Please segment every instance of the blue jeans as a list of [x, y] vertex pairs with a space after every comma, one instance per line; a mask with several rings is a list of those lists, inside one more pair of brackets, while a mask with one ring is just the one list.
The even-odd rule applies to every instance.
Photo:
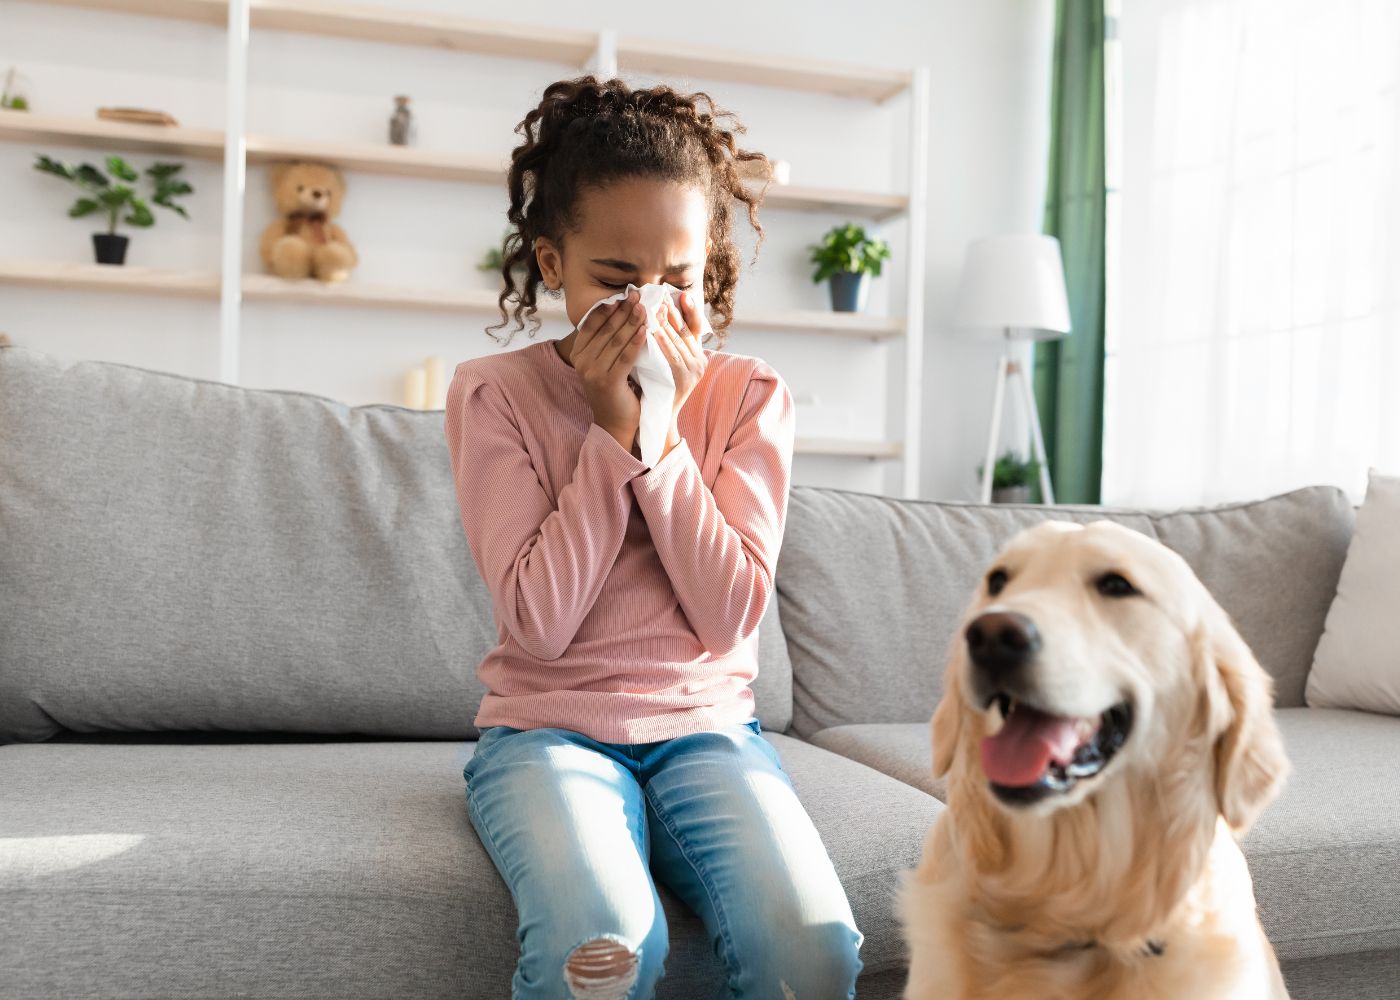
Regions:
[[469, 818], [513, 895], [517, 911], [520, 958], [511, 984], [514, 999], [648, 1000], [663, 973], [668, 947], [667, 925], [652, 874], [700, 916], [727, 976], [714, 993], [749, 1000], [850, 1000], [862, 963], [857, 954], [863, 938], [824, 846], [757, 721], [650, 743], [604, 743], [567, 729], [487, 727], [464, 769]]

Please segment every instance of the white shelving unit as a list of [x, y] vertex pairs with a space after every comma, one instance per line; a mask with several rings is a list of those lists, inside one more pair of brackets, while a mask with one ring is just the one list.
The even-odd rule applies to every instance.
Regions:
[[[769, 187], [764, 209], [835, 213], [877, 221], [904, 217], [907, 223], [905, 310], [902, 317], [787, 309], [737, 309], [735, 327], [905, 344], [903, 434], [892, 442], [800, 437], [797, 453], [902, 462], [901, 492], [911, 498], [918, 492], [922, 382], [928, 87], [927, 69], [867, 68], [705, 48], [617, 35], [615, 30], [584, 31], [509, 24], [447, 14], [349, 5], [327, 0], [42, 0], [51, 4], [195, 21], [224, 27], [227, 35], [225, 129], [165, 127], [0, 110], [0, 141], [55, 143], [203, 159], [223, 163], [223, 219], [243, 219], [246, 166], [293, 158], [317, 159], [351, 171], [503, 186], [507, 163], [489, 156], [384, 145], [326, 142], [245, 133], [247, 43], [251, 30], [278, 30], [555, 62], [609, 76], [622, 71], [664, 76], [685, 75], [881, 102], [906, 94], [908, 100], [908, 193], [853, 191], [776, 184]], [[219, 273], [0, 259], [0, 283], [203, 298], [220, 302], [220, 379], [238, 383], [241, 305], [244, 300], [491, 314], [496, 311], [496, 293], [475, 289], [402, 288], [350, 282], [334, 285], [242, 273], [242, 227], [225, 224]], [[542, 314], [563, 313], [557, 303], [542, 303]]]

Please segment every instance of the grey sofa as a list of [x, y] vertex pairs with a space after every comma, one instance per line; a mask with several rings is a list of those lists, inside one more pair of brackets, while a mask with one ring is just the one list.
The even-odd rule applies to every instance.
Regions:
[[[351, 407], [307, 393], [249, 390], [104, 362], [69, 363], [30, 348], [0, 347], [0, 998], [106, 997], [507, 997], [517, 948], [512, 900], [466, 818], [462, 769], [473, 748], [477, 663], [495, 637], [490, 604], [460, 530], [442, 431], [443, 414], [383, 405]], [[1009, 535], [1042, 517], [1118, 519], [1180, 550], [1214, 591], [1279, 684], [1279, 717], [1297, 773], [1245, 843], [1264, 919], [1296, 998], [1400, 997], [1400, 719], [1302, 708], [1304, 683], [1352, 530], [1354, 510], [1339, 489], [1311, 488], [1252, 503], [1176, 513], [906, 501], [837, 490], [793, 487], [776, 591], [760, 633], [759, 717], [824, 839], [865, 935], [860, 997], [898, 997], [906, 966], [890, 895], [942, 806], [929, 770], [928, 728], [951, 632], [986, 562]], [[721, 973], [698, 921], [663, 890], [673, 941], [661, 998], [718, 996]]]

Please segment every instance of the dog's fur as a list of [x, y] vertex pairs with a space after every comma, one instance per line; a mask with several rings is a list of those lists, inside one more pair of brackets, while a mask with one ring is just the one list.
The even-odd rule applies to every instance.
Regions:
[[[1009, 578], [998, 596], [991, 596], [985, 577], [949, 650], [943, 696], [932, 719], [934, 776], [948, 775], [947, 807], [929, 832], [919, 866], [906, 874], [897, 903], [911, 958], [906, 1000], [1285, 1000], [1287, 994], [1276, 958], [1259, 922], [1249, 872], [1236, 840], [1277, 793], [1289, 769], [1272, 713], [1273, 685], [1229, 619], [1180, 556], [1144, 535], [1106, 520], [1084, 525], [1048, 520], [1013, 537], [989, 569], [1002, 568]], [[965, 627], [988, 610], [1018, 612], [1032, 618], [1044, 641], [1031, 667], [1042, 708], [1062, 715], [1092, 716], [1125, 699], [1132, 702], [1135, 720], [1127, 740], [1102, 771], [1060, 795], [1029, 806], [1003, 806], [983, 773], [978, 749], [993, 716], [973, 702]], [[1104, 596], [1095, 582], [1108, 571], [1121, 574], [1142, 593], [1126, 597]]]

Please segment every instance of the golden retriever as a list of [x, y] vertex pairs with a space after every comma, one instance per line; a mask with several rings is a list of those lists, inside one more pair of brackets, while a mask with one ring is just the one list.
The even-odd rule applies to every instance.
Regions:
[[1273, 685], [1225, 613], [1179, 555], [1145, 535], [1112, 522], [1045, 521], [1013, 537], [989, 568], [949, 650], [943, 695], [932, 719], [934, 775], [948, 775], [947, 806], [927, 835], [920, 864], [904, 875], [897, 906], [911, 958], [905, 1000], [1283, 1000], [1288, 996], [1275, 955], [1259, 923], [1250, 875], [1236, 840], [1277, 793], [1289, 769], [1272, 713]]

